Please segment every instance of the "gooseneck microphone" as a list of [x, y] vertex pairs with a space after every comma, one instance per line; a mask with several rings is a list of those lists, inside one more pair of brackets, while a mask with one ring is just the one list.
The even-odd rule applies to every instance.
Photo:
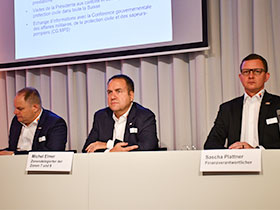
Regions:
[[279, 110], [276, 110], [278, 122], [279, 128], [280, 131], [280, 109], [278, 109]]

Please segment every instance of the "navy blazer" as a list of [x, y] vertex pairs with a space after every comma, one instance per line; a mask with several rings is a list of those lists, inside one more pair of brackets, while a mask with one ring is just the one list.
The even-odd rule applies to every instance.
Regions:
[[[33, 141], [32, 151], [64, 151], [66, 146], [67, 138], [67, 127], [64, 119], [60, 117], [54, 113], [48, 110], [43, 109], [43, 111], [38, 123], [37, 129], [36, 129]], [[19, 138], [21, 132], [22, 124], [18, 121], [15, 115], [11, 124], [9, 138], [9, 146], [6, 150], [17, 152], [17, 146]], [[45, 136], [45, 140], [41, 137]]]
[[[128, 142], [128, 146], [135, 145], [139, 146], [137, 150], [141, 151], [156, 150], [158, 149], [158, 140], [157, 136], [155, 115], [148, 109], [147, 109], [135, 102], [134, 102], [128, 115], [125, 130], [124, 138], [124, 142]], [[94, 117], [93, 126], [83, 148], [83, 152], [87, 152], [85, 150], [89, 144], [98, 141], [106, 142], [113, 139], [113, 134], [114, 126], [113, 111], [108, 107], [95, 112]]]
[[[204, 149], [223, 149], [228, 147], [235, 142], [240, 141], [242, 121], [242, 117], [243, 103], [244, 96], [241, 96], [230, 101], [223, 103], [220, 107], [217, 117], [204, 145]], [[260, 108], [258, 124], [258, 128], [259, 144], [260, 145], [267, 149], [280, 149], [280, 138], [279, 125], [278, 123], [268, 124], [266, 120], [273, 118], [277, 118], [276, 110], [280, 109], [280, 97], [275, 95], [270, 94], [265, 91], [261, 104]], [[227, 145], [225, 146], [226, 139], [228, 139]]]

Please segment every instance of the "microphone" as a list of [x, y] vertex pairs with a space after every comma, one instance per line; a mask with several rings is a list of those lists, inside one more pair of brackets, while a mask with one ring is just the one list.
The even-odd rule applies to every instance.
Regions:
[[278, 122], [279, 128], [280, 130], [280, 109], [276, 110]]

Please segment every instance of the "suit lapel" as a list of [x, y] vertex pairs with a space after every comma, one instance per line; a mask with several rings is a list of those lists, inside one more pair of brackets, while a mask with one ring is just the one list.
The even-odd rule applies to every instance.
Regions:
[[133, 104], [129, 113], [127, 117], [126, 127], [125, 128], [124, 141], [127, 142], [128, 142], [130, 135], [130, 128], [134, 126], [134, 121], [136, 113], [136, 105], [133, 101]]
[[[234, 122], [237, 122], [235, 123], [236, 127], [234, 128], [235, 132], [234, 132], [237, 136], [234, 137], [234, 139], [238, 139], [240, 140], [241, 133], [242, 119], [243, 105], [244, 95], [240, 97], [239, 97], [236, 102], [237, 103], [236, 106], [234, 105], [232, 110]], [[238, 109], [235, 108], [237, 105]]]
[[[106, 133], [110, 133], [110, 137], [105, 137], [105, 139], [113, 139], [114, 126], [115, 122], [113, 118], [113, 113], [111, 109], [109, 108], [107, 108], [106, 111], [107, 116], [105, 120], [106, 130], [105, 128], [104, 134]], [[103, 135], [102, 133], [101, 135]]]
[[272, 102], [271, 100], [272, 98], [270, 94], [269, 94], [265, 91], [261, 104], [259, 115], [258, 124], [259, 143], [260, 144], [264, 143], [263, 142], [263, 133], [266, 120], [266, 117], [269, 110], [271, 106], [270, 106]]
[[41, 132], [43, 128], [42, 125], [44, 125], [45, 119], [45, 111], [44, 109], [40, 118], [36, 129], [35, 134], [33, 139], [32, 150], [38, 150], [38, 146], [39, 140], [38, 141]]
[[17, 150], [17, 147], [20, 135], [21, 134], [22, 124], [16, 120], [16, 121], [15, 125], [16, 124], [15, 128], [12, 133], [11, 136], [12, 136], [11, 141], [14, 143], [11, 143], [12, 150]]

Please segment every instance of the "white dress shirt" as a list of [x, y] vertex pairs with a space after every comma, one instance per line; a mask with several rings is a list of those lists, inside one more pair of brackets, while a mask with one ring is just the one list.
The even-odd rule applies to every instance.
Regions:
[[42, 108], [41, 111], [37, 118], [31, 123], [27, 126], [23, 123], [21, 123], [22, 125], [21, 134], [20, 134], [18, 143], [17, 148], [18, 151], [28, 151], [32, 149], [32, 146], [34, 137], [38, 124], [40, 118], [42, 113]]
[[246, 142], [253, 147], [259, 146], [258, 127], [259, 114], [261, 103], [264, 93], [264, 89], [260, 91], [252, 97], [251, 97], [245, 93], [244, 95], [243, 108], [242, 118], [241, 137], [241, 142]]
[[126, 113], [125, 113], [121, 116], [118, 118], [116, 117], [114, 113], [113, 114], [113, 118], [115, 122], [114, 127], [113, 136], [113, 140], [108, 140], [107, 143], [107, 150], [104, 152], [107, 152], [111, 150], [114, 146], [114, 143], [116, 139], [122, 141], [124, 140], [125, 129], [127, 120], [127, 117], [131, 109], [133, 103], [132, 102], [129, 108]]

